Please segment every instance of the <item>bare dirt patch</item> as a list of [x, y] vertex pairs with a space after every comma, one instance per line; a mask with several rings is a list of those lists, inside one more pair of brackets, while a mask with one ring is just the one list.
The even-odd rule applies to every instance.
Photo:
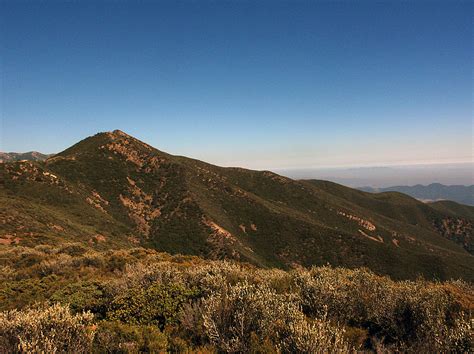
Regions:
[[358, 231], [365, 237], [366, 237], [376, 242], [383, 243], [384, 243], [383, 239], [379, 236], [376, 237], [368, 235], [368, 234], [363, 231], [359, 229]]

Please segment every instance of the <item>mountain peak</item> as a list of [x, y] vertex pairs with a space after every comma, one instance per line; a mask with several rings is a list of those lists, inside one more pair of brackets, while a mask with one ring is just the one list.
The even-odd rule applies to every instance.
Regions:
[[127, 154], [131, 153], [135, 154], [139, 152], [143, 153], [143, 154], [157, 151], [149, 145], [142, 141], [120, 130], [116, 129], [117, 130], [101, 132], [86, 138], [73, 145], [55, 156], [56, 160], [59, 160], [67, 156], [76, 158], [80, 156], [88, 156], [89, 159], [91, 154], [95, 154], [99, 151], [109, 151], [116, 155], [119, 154]]
[[124, 143], [126, 145], [136, 145], [135, 148], [139, 147], [144, 148], [147, 150], [156, 149], [139, 139], [120, 130], [116, 129], [111, 132], [106, 132], [105, 134], [114, 140], [112, 141]]
[[126, 137], [130, 138], [134, 138], [134, 137], [118, 129], [114, 130], [110, 133], [116, 136]]

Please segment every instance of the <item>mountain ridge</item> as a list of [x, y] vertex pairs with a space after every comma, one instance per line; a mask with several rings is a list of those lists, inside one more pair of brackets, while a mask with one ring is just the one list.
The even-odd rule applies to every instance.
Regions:
[[394, 191], [406, 194], [425, 202], [432, 202], [440, 200], [450, 200], [464, 205], [474, 206], [474, 185], [465, 186], [463, 185], [445, 185], [438, 183], [432, 183], [428, 185], [423, 185], [419, 184], [411, 186], [396, 186], [380, 188], [366, 187], [356, 188], [366, 192], [376, 193]]
[[406, 196], [397, 194], [382, 198], [325, 181], [296, 181], [272, 172], [220, 167], [197, 160], [165, 153], [123, 132], [117, 130], [91, 136], [42, 162], [22, 162], [4, 163], [0, 167], [4, 182], [3, 205], [0, 216], [11, 221], [0, 236], [0, 242], [10, 246], [62, 242], [66, 240], [80, 241], [98, 249], [144, 246], [166, 252], [196, 255], [214, 259], [230, 258], [266, 267], [286, 268], [328, 264], [350, 267], [368, 267], [376, 272], [398, 278], [413, 278], [420, 275], [430, 278], [473, 277], [474, 267], [472, 252], [472, 220], [464, 215], [458, 216], [455, 211], [437, 210]]
[[37, 161], [43, 161], [52, 156], [54, 155], [52, 154], [45, 154], [35, 151], [30, 151], [28, 152], [23, 153], [11, 152], [0, 152], [0, 163], [5, 162], [18, 161], [22, 160]]

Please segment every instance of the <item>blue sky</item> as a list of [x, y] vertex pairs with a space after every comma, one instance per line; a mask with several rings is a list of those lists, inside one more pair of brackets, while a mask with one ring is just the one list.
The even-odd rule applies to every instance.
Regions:
[[472, 159], [472, 78], [473, 49], [472, 24], [473, 6], [470, 2], [396, 1], [371, 2], [367, 1], [255, 1], [113, 2], [5, 1], [0, 4], [1, 121], [0, 150], [57, 152], [95, 132], [121, 129], [165, 151], [197, 158], [221, 165], [238, 165], [253, 168], [301, 168], [323, 166], [348, 166], [467, 161]]

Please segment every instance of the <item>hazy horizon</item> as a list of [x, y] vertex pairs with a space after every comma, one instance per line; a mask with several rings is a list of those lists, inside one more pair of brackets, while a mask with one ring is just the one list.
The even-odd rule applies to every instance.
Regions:
[[281, 169], [273, 170], [276, 172], [294, 179], [321, 179], [331, 181], [355, 188], [362, 187], [375, 187], [380, 188], [391, 187], [401, 185], [405, 186], [424, 185], [428, 185], [434, 183], [438, 183], [446, 185], [463, 185], [467, 186], [474, 185], [474, 163], [442, 164], [398, 165], [388, 166], [343, 167], [335, 168], [290, 169], [289, 170]]

